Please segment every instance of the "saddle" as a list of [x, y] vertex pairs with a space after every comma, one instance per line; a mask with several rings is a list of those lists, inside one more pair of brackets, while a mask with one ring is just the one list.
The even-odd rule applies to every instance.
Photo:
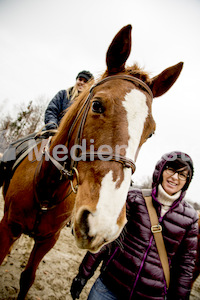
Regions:
[[26, 137], [21, 138], [14, 142], [10, 144], [8, 148], [5, 151], [0, 161], [0, 187], [2, 186], [5, 181], [7, 185], [8, 185], [16, 169], [19, 165], [33, 148], [37, 145], [44, 139], [48, 139], [49, 136], [53, 136], [55, 134], [55, 130], [49, 130], [45, 131], [41, 131], [27, 135]]

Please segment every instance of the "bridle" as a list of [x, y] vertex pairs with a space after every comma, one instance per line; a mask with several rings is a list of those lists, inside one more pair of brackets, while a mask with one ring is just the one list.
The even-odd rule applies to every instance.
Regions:
[[[134, 85], [142, 87], [150, 96], [153, 100], [153, 95], [151, 90], [146, 83], [139, 79], [135, 77], [128, 75], [115, 75], [104, 78], [96, 84], [91, 87], [89, 94], [76, 116], [72, 124], [68, 133], [68, 146], [71, 139], [73, 131], [82, 113], [82, 115], [75, 140], [73, 145], [81, 145], [81, 142], [83, 134], [84, 127], [86, 120], [90, 107], [90, 100], [92, 99], [94, 90], [97, 86], [101, 85], [106, 82], [112, 80], [120, 79], [132, 82]], [[78, 161], [70, 157], [70, 163], [68, 168], [66, 168], [66, 161], [63, 165], [58, 162], [54, 157], [50, 155], [49, 151], [50, 143], [50, 138], [47, 144], [44, 149], [43, 153], [47, 155], [56, 168], [60, 171], [61, 177], [67, 177], [70, 181], [73, 192], [77, 193], [78, 186], [79, 182], [79, 176], [77, 168]], [[100, 156], [111, 161], [118, 162], [122, 164], [124, 168], [132, 168], [132, 175], [135, 171], [136, 167], [134, 162], [129, 158], [120, 155], [112, 154], [112, 158], [110, 153], [106, 152], [92, 151], [94, 152], [89, 151], [81, 154], [84, 159], [83, 161], [87, 161], [100, 160]], [[74, 188], [72, 181], [75, 173], [77, 184]], [[77, 148], [76, 158], [80, 158], [80, 154]]]

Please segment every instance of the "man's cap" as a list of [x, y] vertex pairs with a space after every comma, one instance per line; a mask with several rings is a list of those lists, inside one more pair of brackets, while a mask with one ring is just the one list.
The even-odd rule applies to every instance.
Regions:
[[79, 72], [76, 78], [76, 79], [80, 77], [82, 77], [86, 79], [88, 82], [89, 80], [94, 78], [93, 74], [88, 71], [84, 70], [80, 72]]

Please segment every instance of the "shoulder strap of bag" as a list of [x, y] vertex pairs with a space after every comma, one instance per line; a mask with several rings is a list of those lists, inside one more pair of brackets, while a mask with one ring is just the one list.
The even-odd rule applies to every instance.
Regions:
[[169, 289], [170, 277], [170, 273], [168, 259], [166, 250], [162, 234], [162, 226], [159, 224], [157, 214], [152, 202], [152, 197], [150, 196], [148, 197], [144, 197], [149, 215], [151, 223], [151, 230], [154, 235], [154, 237], [158, 251], [160, 259], [163, 269], [167, 286]]

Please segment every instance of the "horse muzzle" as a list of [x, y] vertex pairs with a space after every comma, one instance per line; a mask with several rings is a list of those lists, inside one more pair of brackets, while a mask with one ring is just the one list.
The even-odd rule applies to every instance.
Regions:
[[73, 232], [78, 247], [82, 249], [86, 249], [92, 252], [98, 252], [102, 246], [111, 242], [117, 238], [126, 223], [126, 216], [123, 222], [117, 223], [111, 223], [100, 216], [96, 212], [92, 212], [88, 209], [84, 208], [85, 209], [80, 209], [79, 213], [78, 213], [73, 226]]

